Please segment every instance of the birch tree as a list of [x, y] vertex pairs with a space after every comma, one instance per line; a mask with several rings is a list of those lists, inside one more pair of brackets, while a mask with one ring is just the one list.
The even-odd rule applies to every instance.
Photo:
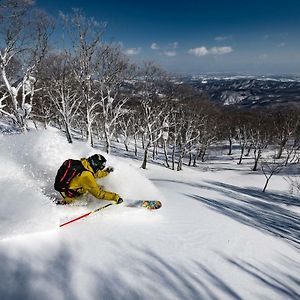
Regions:
[[80, 93], [77, 87], [72, 68], [72, 65], [70, 61], [70, 58], [67, 54], [64, 53], [55, 55], [54, 54], [49, 57], [47, 61], [53, 61], [50, 69], [49, 80], [45, 81], [46, 87], [44, 89], [59, 115], [63, 123], [67, 140], [70, 143], [72, 143], [71, 126], [73, 120], [76, 114], [80, 107], [82, 100]]
[[[1, 45], [0, 54], [0, 63], [1, 79], [6, 90], [0, 101], [0, 112], [8, 117], [23, 131], [25, 130], [28, 118], [32, 109], [34, 93], [36, 92], [36, 87], [38, 72], [38, 67], [45, 54], [47, 48], [49, 31], [52, 27], [50, 20], [44, 13], [33, 9], [33, 1], [19, 0], [6, 0], [1, 3], [0, 8], [0, 41]], [[10, 72], [11, 67], [17, 60], [19, 68], [15, 69], [14, 73]]]
[[162, 125], [163, 126], [162, 131], [162, 141], [164, 153], [165, 159], [165, 163], [167, 168], [171, 167], [170, 166], [169, 164], [168, 151], [168, 147], [169, 135], [170, 125], [169, 121], [166, 120]]
[[92, 126], [96, 116], [97, 102], [95, 97], [96, 95], [94, 87], [95, 67], [95, 61], [98, 49], [102, 43], [102, 38], [104, 31], [106, 25], [98, 22], [92, 18], [87, 18], [79, 9], [74, 9], [72, 15], [65, 15], [61, 13], [61, 17], [63, 21], [65, 35], [67, 36], [66, 43], [71, 42], [73, 48], [68, 50], [70, 54], [75, 59], [71, 60], [74, 62], [73, 69], [76, 79], [81, 89], [82, 94], [81, 95], [85, 112], [85, 115], [84, 113], [87, 141], [92, 147], [94, 144], [93, 139]]
[[277, 174], [283, 169], [284, 165], [284, 161], [285, 160], [276, 158], [275, 159], [274, 155], [272, 159], [266, 158], [261, 159], [260, 166], [261, 164], [261, 169], [263, 173], [266, 180], [265, 184], [263, 188], [262, 192], [265, 192], [269, 183], [270, 180], [273, 175]]
[[165, 74], [161, 68], [151, 62], [145, 62], [140, 71], [141, 84], [139, 88], [139, 100], [141, 107], [142, 112], [141, 116], [142, 118], [142, 122], [141, 131], [143, 135], [143, 145], [144, 151], [143, 160], [141, 168], [146, 169], [149, 149], [161, 138], [163, 130], [164, 125], [167, 121], [166, 106], [159, 105], [158, 96], [159, 92], [158, 87], [163, 79], [165, 78]]
[[191, 165], [192, 161], [192, 157], [194, 156], [193, 162], [193, 166], [196, 166], [197, 159], [199, 159], [203, 162], [208, 148], [217, 140], [220, 135], [220, 132], [225, 133], [222, 131], [218, 121], [221, 120], [221, 115], [218, 108], [210, 103], [209, 101], [203, 100], [202, 101], [198, 100], [199, 101], [190, 101], [189, 106], [190, 113], [189, 114], [194, 123], [195, 131], [198, 134], [193, 137], [190, 143], [191, 145], [189, 149], [190, 158], [189, 165]]
[[48, 96], [46, 91], [42, 90], [36, 93], [35, 96], [38, 100], [34, 105], [32, 110], [31, 117], [33, 121], [37, 128], [37, 125], [36, 121], [41, 122], [43, 125], [44, 129], [47, 129], [49, 124], [54, 121], [57, 113], [56, 112]]
[[180, 108], [176, 109], [171, 110], [170, 117], [170, 121], [173, 125], [169, 128], [169, 135], [170, 143], [172, 146], [172, 156], [171, 154], [172, 160], [172, 164], [171, 166], [172, 170], [175, 170], [176, 158], [176, 151], [180, 134], [181, 134], [181, 130], [183, 125], [182, 123], [183, 123], [182, 113]]
[[129, 64], [128, 58], [122, 53], [120, 47], [117, 45], [102, 45], [98, 50], [97, 54], [95, 78], [95, 87], [97, 94], [95, 106], [99, 106], [100, 110], [99, 119], [100, 117], [103, 124], [106, 148], [106, 152], [110, 154], [111, 148], [111, 141], [116, 132], [116, 128], [117, 122], [126, 111], [123, 107], [128, 100], [128, 96], [120, 91], [125, 80], [129, 80], [135, 76], [135, 70], [133, 65]]
[[278, 149], [276, 155], [276, 159], [280, 159], [285, 148], [289, 140], [293, 135], [299, 123], [299, 119], [298, 117], [299, 111], [281, 108], [273, 113], [273, 120], [272, 118], [273, 124], [275, 137], [275, 141], [276, 141], [278, 145]]
[[253, 171], [257, 171], [258, 164], [263, 152], [267, 147], [270, 144], [271, 138], [270, 130], [269, 125], [267, 118], [266, 113], [256, 111], [255, 116], [253, 113], [253, 117], [251, 127], [249, 131], [250, 135], [251, 143], [254, 150], [254, 165], [252, 169]]
[[300, 126], [298, 123], [297, 126], [295, 128], [292, 136], [288, 142], [285, 147], [286, 151], [286, 153], [285, 166], [287, 166], [289, 164], [295, 163], [299, 162], [300, 153]]
[[136, 109], [135, 109], [133, 113], [133, 128], [132, 126], [134, 141], [134, 145], [135, 151], [134, 149], [135, 155], [136, 156], [138, 156], [138, 139], [140, 134], [143, 133], [143, 123], [140, 117], [141, 115], [141, 111]]
[[151, 103], [142, 102], [143, 111], [143, 115], [144, 131], [143, 133], [145, 138], [145, 145], [142, 165], [141, 166], [142, 169], [146, 169], [148, 158], [148, 153], [151, 147], [153, 147], [156, 142], [161, 138], [163, 132], [164, 124], [166, 124], [168, 116], [163, 114], [166, 114], [166, 108], [158, 105], [149, 104]]
[[229, 143], [228, 155], [232, 155], [233, 142], [235, 137], [236, 132], [235, 131], [235, 112], [231, 109], [226, 108], [221, 115], [221, 120], [222, 132], [225, 138], [227, 138]]
[[123, 138], [123, 141], [125, 149], [128, 153], [129, 149], [130, 138], [133, 136], [134, 132], [133, 128], [134, 126], [134, 117], [133, 112], [128, 112], [125, 114], [121, 116], [123, 117], [119, 118], [118, 126], [119, 130], [119, 131]]
[[240, 147], [240, 155], [239, 160], [237, 164], [239, 165], [242, 164], [243, 157], [245, 153], [246, 148], [249, 147], [250, 143], [249, 122], [249, 113], [238, 112], [235, 119], [236, 121], [236, 133], [237, 137]]
[[178, 156], [177, 171], [181, 171], [182, 170], [183, 162], [184, 157], [187, 152], [191, 151], [191, 150], [193, 146], [193, 142], [199, 137], [200, 133], [200, 132], [197, 128], [195, 123], [195, 119], [190, 116], [183, 116], [182, 120], [183, 120], [182, 126], [181, 129], [181, 134], [179, 135], [178, 146]]

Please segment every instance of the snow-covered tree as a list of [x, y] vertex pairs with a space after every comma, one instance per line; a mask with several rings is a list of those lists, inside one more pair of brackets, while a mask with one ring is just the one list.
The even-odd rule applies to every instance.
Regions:
[[285, 166], [287, 166], [289, 164], [295, 163], [299, 163], [300, 159], [300, 126], [298, 123], [295, 128], [292, 136], [286, 144], [285, 146], [286, 152]]
[[106, 148], [106, 152], [110, 154], [111, 148], [111, 141], [116, 132], [117, 125], [118, 121], [125, 112], [124, 106], [128, 99], [128, 95], [120, 91], [124, 82], [131, 79], [135, 76], [135, 70], [133, 65], [129, 64], [128, 58], [122, 53], [121, 48], [117, 45], [102, 45], [97, 52], [97, 58], [95, 62], [95, 81], [94, 81], [96, 93], [97, 93], [95, 105], [100, 109], [100, 114], [98, 114], [103, 126]]
[[273, 116], [272, 120], [273, 122], [275, 142], [278, 144], [278, 149], [276, 154], [276, 158], [279, 159], [281, 158], [284, 150], [290, 138], [294, 135], [295, 131], [299, 124], [299, 119], [298, 114], [299, 112], [294, 109], [292, 109], [294, 110], [281, 108], [281, 109], [276, 110], [272, 115]]
[[178, 145], [177, 143], [178, 151], [178, 156], [177, 171], [181, 171], [182, 170], [183, 162], [185, 155], [191, 151], [193, 146], [193, 142], [197, 140], [197, 139], [200, 135], [200, 131], [198, 127], [196, 125], [196, 121], [194, 118], [189, 116], [184, 113], [182, 116], [182, 120], [179, 138], [178, 139]]
[[142, 120], [141, 125], [141, 132], [143, 136], [143, 145], [144, 151], [143, 160], [141, 168], [146, 169], [149, 149], [154, 146], [157, 141], [161, 138], [163, 132], [164, 124], [166, 124], [168, 116], [167, 106], [160, 103], [161, 99], [158, 88], [159, 84], [165, 76], [165, 74], [161, 68], [151, 62], [145, 62], [140, 71], [141, 84], [139, 88], [139, 100], [141, 107], [142, 112], [141, 115]]
[[243, 157], [245, 153], [246, 148], [249, 147], [251, 141], [250, 138], [250, 116], [248, 112], [236, 112], [235, 115], [236, 132], [236, 136], [240, 146], [240, 157], [238, 163], [239, 165], [242, 164]]
[[269, 145], [271, 141], [272, 134], [271, 133], [270, 126], [267, 113], [259, 111], [256, 111], [256, 112], [252, 114], [252, 119], [251, 126], [249, 132], [252, 146], [254, 150], [254, 165], [252, 169], [253, 171], [257, 171], [259, 161], [264, 151]]
[[96, 21], [92, 18], [87, 18], [79, 9], [74, 9], [72, 15], [65, 15], [61, 13], [61, 17], [63, 21], [65, 34], [66, 44], [69, 42], [72, 44], [72, 48], [66, 47], [65, 51], [69, 50], [69, 55], [73, 57], [73, 70], [77, 81], [80, 86], [82, 99], [85, 112], [84, 114], [87, 139], [87, 142], [92, 146], [94, 146], [92, 129], [93, 123], [97, 114], [96, 111], [97, 107], [96, 94], [94, 87], [95, 67], [95, 61], [98, 49], [102, 43], [102, 37], [104, 33], [105, 25]]
[[[36, 93], [35, 92], [35, 97], [36, 101], [34, 102], [33, 109], [31, 114], [31, 118], [36, 126], [37, 129], [39, 124], [35, 121], [41, 122], [39, 123], [43, 124], [44, 129], [47, 129], [50, 123], [54, 121], [56, 118], [57, 114], [48, 96], [46, 91], [42, 89]], [[43, 80], [42, 77], [41, 80]], [[54, 124], [58, 122], [53, 123]]]
[[169, 132], [170, 128], [170, 118], [168, 118], [162, 125], [162, 143], [164, 152], [165, 160], [166, 167], [168, 168], [170, 167], [169, 163], [168, 150]]
[[134, 113], [130, 111], [129, 111], [125, 114], [124, 114], [119, 118], [118, 119], [118, 131], [121, 135], [122, 136], [124, 145], [127, 152], [129, 151], [129, 147], [130, 139], [133, 135], [134, 133], [134, 125], [135, 121], [134, 117]]
[[[32, 109], [33, 97], [36, 91], [36, 87], [38, 72], [38, 67], [45, 54], [48, 43], [48, 35], [49, 31], [52, 27], [48, 17], [42, 12], [33, 9], [33, 1], [23, 0], [5, 0], [0, 5], [0, 63], [1, 79], [6, 91], [0, 100], [0, 112], [10, 118], [21, 130], [25, 130], [26, 126], [26, 122]], [[12, 67], [14, 70], [13, 74], [11, 71]]]
[[135, 108], [133, 111], [133, 115], [132, 113], [133, 118], [132, 129], [134, 141], [134, 152], [136, 157], [138, 154], [138, 149], [139, 137], [142, 133], [142, 137], [144, 136], [143, 133], [143, 123], [141, 117], [141, 112], [140, 110]]
[[141, 164], [141, 168], [146, 169], [148, 158], [148, 153], [151, 147], [153, 147], [157, 141], [161, 138], [164, 128], [164, 124], [166, 124], [168, 116], [167, 115], [167, 106], [160, 106], [156, 104], [152, 104], [143, 102], [142, 105], [143, 109], [142, 122], [143, 133], [145, 140], [145, 145], [142, 166]]
[[66, 137], [69, 143], [72, 143], [71, 129], [71, 125], [74, 118], [76, 114], [79, 109], [82, 102], [82, 98], [79, 90], [76, 85], [76, 81], [75, 80], [69, 55], [65, 53], [61, 53], [59, 54], [53, 54], [48, 57], [46, 63], [52, 62], [50, 67], [48, 70], [49, 81], [45, 81], [45, 85], [44, 90], [53, 104], [59, 116], [63, 123], [65, 131]]
[[229, 144], [228, 155], [232, 155], [233, 145], [234, 139], [236, 136], [236, 117], [235, 119], [236, 114], [234, 110], [226, 108], [226, 110], [225, 108], [220, 116], [219, 125], [221, 131], [222, 137], [222, 138], [227, 139]]
[[272, 158], [262, 158], [260, 162], [261, 168], [262, 171], [266, 179], [265, 185], [264, 186], [262, 192], [265, 192], [272, 176], [279, 173], [284, 167], [284, 159], [279, 159], [274, 157], [276, 156], [272, 156]]

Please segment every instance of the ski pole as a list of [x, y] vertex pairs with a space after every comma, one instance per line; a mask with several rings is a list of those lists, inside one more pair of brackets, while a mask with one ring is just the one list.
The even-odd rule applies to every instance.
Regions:
[[64, 223], [58, 226], [61, 227], [74, 222], [81, 219], [86, 217], [103, 209], [107, 207], [112, 205], [112, 203], [110, 203], [103, 206], [102, 206], [94, 210], [84, 214], [78, 217]]

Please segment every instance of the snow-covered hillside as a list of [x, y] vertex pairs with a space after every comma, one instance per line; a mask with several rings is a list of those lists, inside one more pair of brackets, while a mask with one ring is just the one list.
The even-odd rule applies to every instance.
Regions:
[[32, 131], [23, 135], [0, 135], [0, 182], [1, 186], [0, 211], [0, 299], [129, 299], [300, 299], [300, 202], [299, 198], [288, 193], [288, 184], [282, 176], [273, 176], [266, 193], [260, 193], [264, 183], [263, 175], [251, 172], [249, 165], [237, 166], [233, 157], [221, 156], [196, 168], [186, 168], [181, 172], [170, 171], [159, 164], [149, 164], [147, 170], [140, 170], [140, 161], [119, 156], [107, 156], [108, 164], [114, 166], [115, 172], [99, 182], [107, 189], [118, 192], [124, 199], [160, 199], [164, 206], [156, 211], [128, 207], [124, 205], [112, 206], [85, 219], [61, 228], [57, 226], [63, 221], [99, 206], [100, 201], [89, 198], [80, 206], [67, 207], [54, 205], [51, 201], [53, 182], [58, 167], [66, 158], [79, 158], [100, 152], [77, 140], [70, 146], [59, 131], [51, 128], [47, 130]]
[[185, 77], [182, 81], [190, 84], [202, 91], [204, 91], [209, 95], [210, 99], [226, 105], [234, 105], [245, 108], [248, 107], [257, 107], [283, 105], [298, 105], [299, 101], [299, 95], [300, 81], [298, 76], [283, 77], [275, 76], [271, 77], [259, 76], [229, 76], [225, 75], [221, 76], [205, 76], [201, 76]]

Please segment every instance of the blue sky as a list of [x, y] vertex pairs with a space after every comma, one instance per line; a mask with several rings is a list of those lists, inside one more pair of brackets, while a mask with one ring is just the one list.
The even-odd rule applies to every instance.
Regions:
[[68, 0], [61, 1], [45, 0], [37, 0], [36, 5], [56, 16], [60, 10], [67, 14], [73, 8], [81, 8], [86, 15], [108, 23], [105, 39], [122, 43], [125, 52], [130, 56], [133, 61], [152, 60], [163, 66], [167, 71], [181, 73], [222, 73], [263, 74], [283, 74], [300, 73], [300, 0], [229, 0], [185, 1], [153, 0], [149, 1], [121, 0], [92, 1]]

